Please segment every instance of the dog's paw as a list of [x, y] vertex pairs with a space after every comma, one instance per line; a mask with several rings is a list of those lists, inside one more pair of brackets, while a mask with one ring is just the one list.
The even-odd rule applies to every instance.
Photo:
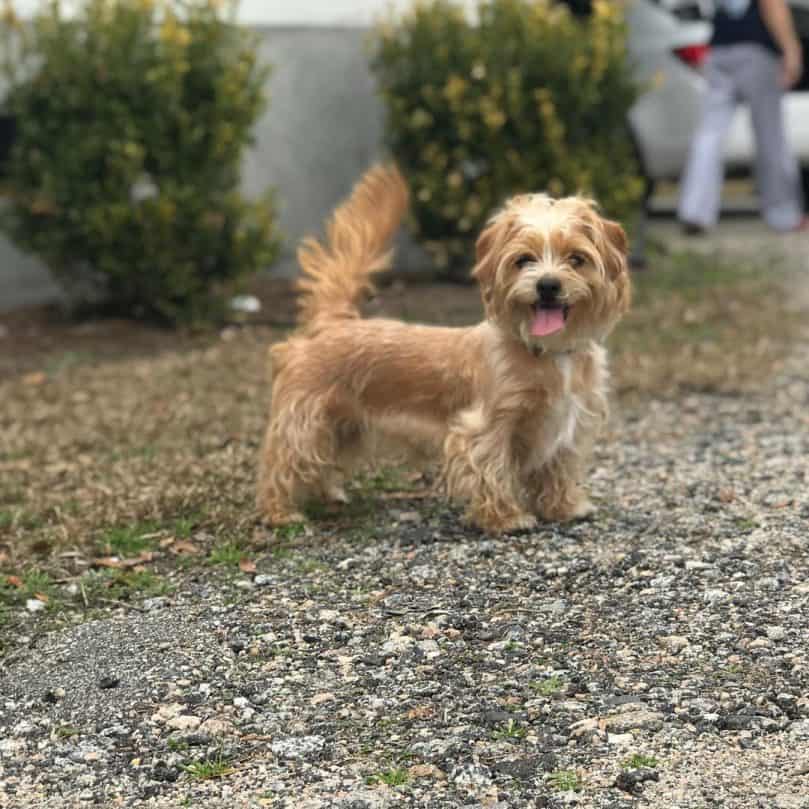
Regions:
[[525, 513], [518, 513], [508, 517], [497, 519], [488, 519], [484, 521], [478, 521], [479, 526], [487, 533], [494, 534], [510, 534], [534, 530], [538, 524], [537, 518], [533, 514]]
[[262, 521], [269, 527], [280, 527], [292, 524], [304, 523], [308, 520], [302, 512], [292, 511], [277, 511], [267, 512], [265, 511], [261, 516]]
[[550, 510], [543, 510], [541, 515], [544, 521], [550, 522], [565, 523], [580, 520], [585, 520], [594, 515], [597, 509], [587, 498], [583, 498], [573, 504], [562, 505]]

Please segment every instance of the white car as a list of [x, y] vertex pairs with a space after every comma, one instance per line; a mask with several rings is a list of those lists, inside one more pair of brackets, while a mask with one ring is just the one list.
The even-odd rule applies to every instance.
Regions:
[[[699, 120], [702, 95], [706, 86], [701, 67], [709, 51], [711, 0], [629, 0], [627, 15], [629, 52], [638, 77], [647, 88], [631, 110], [630, 125], [651, 194], [655, 181], [678, 178], [684, 166], [691, 138]], [[788, 138], [800, 161], [805, 189], [809, 190], [809, 70], [805, 70], [800, 82], [785, 97], [785, 112]], [[725, 163], [729, 172], [749, 172], [754, 165], [755, 145], [749, 110], [741, 105], [737, 110], [725, 144]], [[803, 42], [806, 60], [809, 64], [809, 0], [789, 0], [798, 33]]]

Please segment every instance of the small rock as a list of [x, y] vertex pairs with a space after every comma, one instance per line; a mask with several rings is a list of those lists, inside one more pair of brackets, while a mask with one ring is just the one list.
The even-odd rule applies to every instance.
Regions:
[[195, 730], [200, 727], [201, 721], [198, 717], [191, 715], [181, 715], [170, 718], [166, 723], [166, 726], [176, 730], [185, 731]]
[[158, 596], [145, 599], [142, 603], [143, 611], [150, 611], [164, 608], [168, 603], [168, 599], [163, 596]]
[[797, 775], [802, 775], [809, 774], [809, 759], [798, 763], [792, 770], [792, 774]]
[[681, 636], [672, 635], [670, 636], [661, 637], [660, 640], [664, 647], [674, 654], [677, 654], [690, 645], [688, 638]]
[[422, 650], [428, 660], [440, 656], [441, 652], [437, 642], [431, 639], [419, 641], [418, 644], [418, 648]]
[[99, 679], [98, 684], [99, 688], [104, 689], [109, 689], [116, 688], [120, 683], [120, 679], [118, 676], [109, 674], [103, 676]]
[[662, 713], [656, 711], [646, 709], [630, 710], [611, 716], [605, 718], [607, 730], [622, 733], [635, 729], [642, 730], [657, 731], [662, 728], [664, 717]]
[[220, 736], [227, 735], [233, 732], [233, 725], [224, 720], [214, 718], [210, 718], [199, 724], [199, 732], [202, 734], [207, 734], [211, 736]]
[[768, 638], [773, 641], [780, 641], [784, 640], [786, 636], [786, 632], [784, 628], [780, 626], [767, 626], [766, 633]]
[[272, 575], [264, 574], [259, 574], [254, 577], [253, 582], [256, 586], [262, 587], [263, 586], [268, 586], [274, 583], [276, 577]]
[[638, 794], [642, 788], [642, 784], [648, 781], [659, 781], [659, 774], [655, 769], [642, 767], [636, 769], [624, 770], [616, 777], [615, 786], [623, 791], [633, 794]]
[[382, 645], [382, 653], [389, 656], [403, 653], [413, 645], [414, 639], [409, 636], [395, 633]]
[[572, 713], [576, 713], [584, 711], [587, 709], [587, 704], [581, 701], [572, 699], [568, 700], [565, 700], [559, 703], [557, 707], [560, 710], [568, 711]]
[[272, 753], [276, 756], [283, 759], [308, 759], [316, 757], [322, 752], [325, 745], [325, 738], [316, 734], [311, 736], [293, 737], [289, 737], [273, 741], [271, 745]]
[[801, 720], [790, 723], [789, 730], [790, 735], [794, 736], [801, 739], [809, 739], [809, 720]]
[[239, 295], [234, 297], [230, 301], [230, 307], [232, 310], [240, 313], [253, 314], [261, 311], [261, 302], [255, 295]]
[[408, 772], [409, 775], [414, 778], [431, 778], [439, 780], [442, 780], [446, 778], [445, 773], [440, 769], [434, 765], [430, 764], [419, 764], [409, 767]]
[[491, 772], [487, 766], [471, 763], [458, 766], [450, 773], [450, 780], [453, 781], [456, 787], [475, 797], [484, 797], [493, 787]]
[[30, 612], [35, 613], [43, 610], [46, 608], [46, 604], [38, 599], [26, 599], [26, 609]]

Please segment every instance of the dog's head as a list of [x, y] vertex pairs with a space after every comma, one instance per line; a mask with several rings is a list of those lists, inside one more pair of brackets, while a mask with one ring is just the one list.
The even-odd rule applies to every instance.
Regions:
[[531, 348], [558, 351], [570, 350], [586, 341], [605, 337], [630, 306], [630, 284], [627, 266], [628, 242], [622, 226], [600, 215], [594, 202], [580, 196], [555, 200], [543, 193], [514, 196], [489, 222], [477, 241], [477, 257], [473, 275], [479, 282], [487, 317]]

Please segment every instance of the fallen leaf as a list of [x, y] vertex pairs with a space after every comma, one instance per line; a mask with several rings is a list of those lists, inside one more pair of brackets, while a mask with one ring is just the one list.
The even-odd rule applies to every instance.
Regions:
[[418, 706], [409, 710], [406, 716], [410, 719], [423, 719], [431, 717], [435, 714], [435, 710], [434, 706], [430, 704], [425, 704], [427, 705]]
[[33, 594], [36, 599], [44, 603], [48, 603], [49, 599], [49, 598], [46, 594], [37, 592]]
[[40, 385], [47, 381], [47, 375], [43, 372], [33, 372], [23, 376], [22, 381], [24, 385], [33, 386]]
[[13, 575], [8, 575], [6, 578], [7, 583], [14, 587], [21, 588], [24, 586], [22, 581], [19, 576]]
[[104, 568], [117, 569], [123, 567], [120, 559], [116, 557], [100, 557], [92, 560], [91, 565], [95, 567], [100, 567]]
[[241, 571], [245, 573], [256, 573], [256, 566], [255, 562], [246, 558], [240, 560], [238, 567]]
[[736, 497], [734, 490], [730, 488], [722, 488], [719, 492], [719, 498], [721, 502], [726, 503], [731, 503], [735, 501]]
[[178, 540], [173, 543], [170, 549], [172, 553], [179, 554], [196, 555], [202, 553], [199, 547], [193, 543], [187, 540]]

